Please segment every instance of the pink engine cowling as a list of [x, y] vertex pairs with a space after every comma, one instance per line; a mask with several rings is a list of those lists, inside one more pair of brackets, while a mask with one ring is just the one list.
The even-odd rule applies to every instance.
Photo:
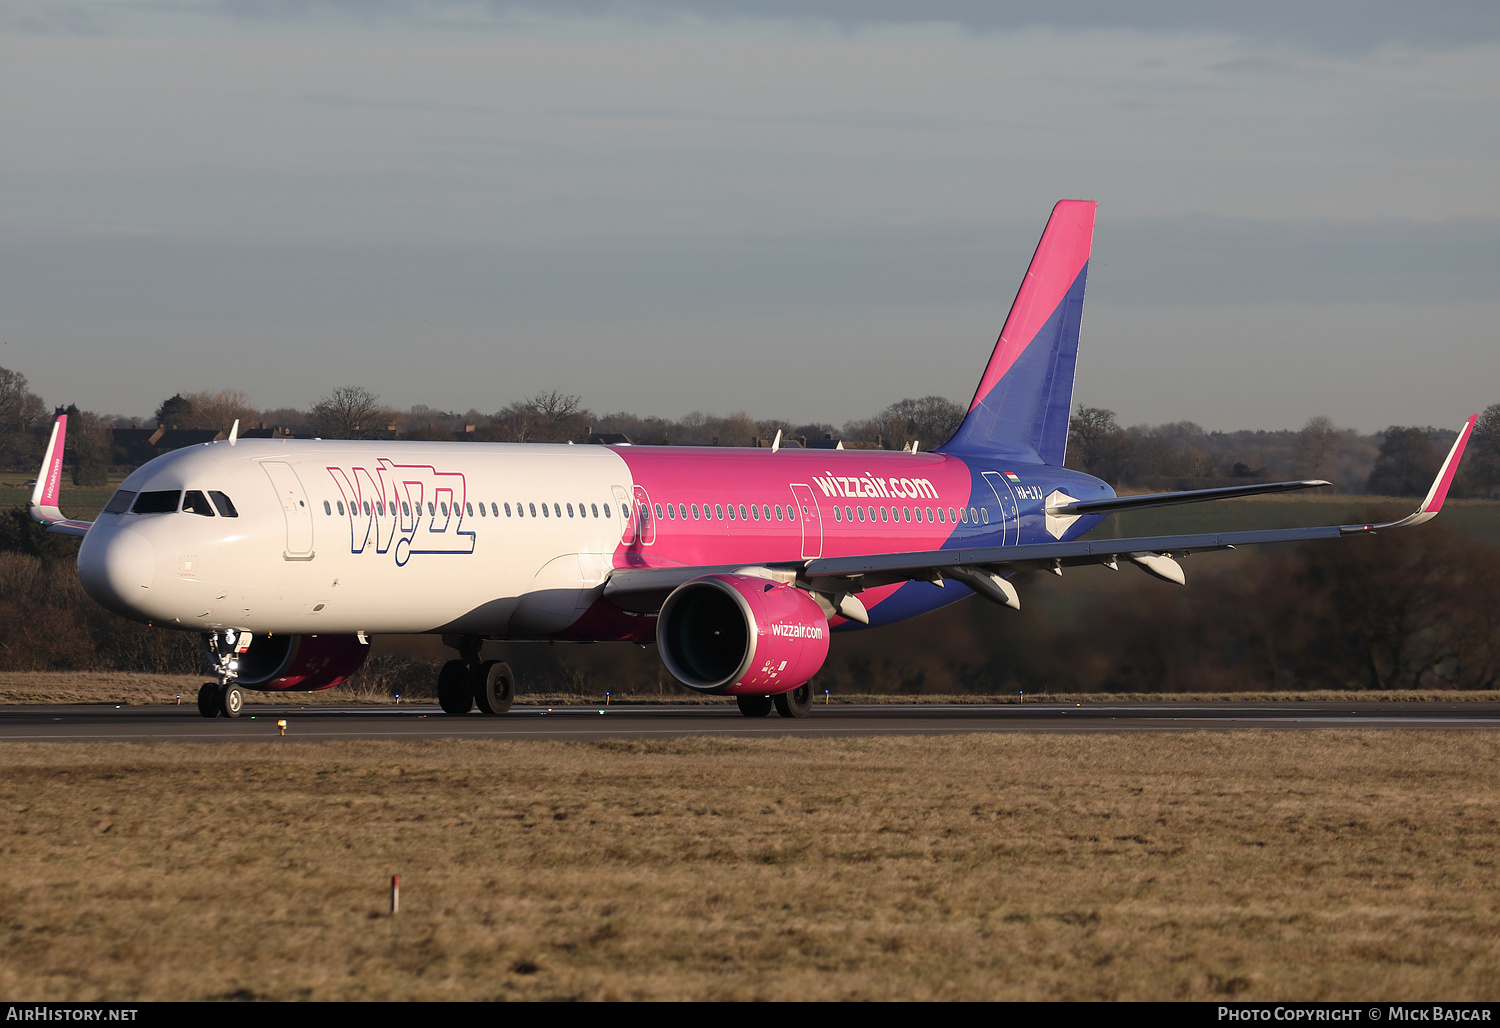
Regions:
[[274, 635], [255, 637], [247, 650], [237, 656], [239, 666], [236, 683], [243, 688], [268, 691], [314, 691], [334, 687], [342, 682], [361, 667], [371, 648], [352, 635]]
[[811, 679], [823, 665], [829, 648], [829, 629], [825, 613], [810, 596], [793, 586], [747, 575], [712, 574], [685, 583], [672, 592], [661, 608], [657, 626], [657, 642], [665, 666], [679, 681], [693, 689], [722, 694], [774, 695], [791, 691]]

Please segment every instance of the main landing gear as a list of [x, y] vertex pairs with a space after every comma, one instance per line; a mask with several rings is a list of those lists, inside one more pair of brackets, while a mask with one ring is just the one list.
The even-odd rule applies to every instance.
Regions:
[[241, 639], [238, 632], [229, 631], [204, 634], [204, 644], [219, 680], [204, 683], [199, 690], [197, 701], [199, 713], [206, 718], [226, 717], [237, 718], [241, 713], [245, 703], [243, 691], [235, 683], [238, 667], [238, 656], [248, 648], [249, 635]]
[[496, 716], [508, 713], [514, 699], [515, 681], [512, 671], [504, 662], [493, 660], [481, 661], [478, 654], [482, 640], [469, 637], [458, 639], [444, 636], [444, 643], [459, 650], [462, 658], [445, 662], [439, 674], [437, 686], [439, 705], [446, 714], [457, 716], [467, 715], [476, 705], [482, 714]]
[[773, 707], [780, 716], [790, 718], [799, 718], [808, 715], [812, 704], [812, 688], [810, 683], [805, 683], [792, 691], [772, 696], [742, 695], [736, 696], [737, 706], [743, 715], [749, 717], [764, 717], [769, 715]]

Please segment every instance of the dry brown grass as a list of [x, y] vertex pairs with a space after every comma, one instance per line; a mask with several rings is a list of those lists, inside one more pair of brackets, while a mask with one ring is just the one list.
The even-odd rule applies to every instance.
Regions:
[[[1251, 733], [1102, 736], [967, 735], [933, 738], [708, 740], [584, 744], [463, 741], [195, 746], [24, 744], [1, 749], [0, 993], [17, 999], [392, 998], [1031, 999], [1495, 999], [1500, 993], [1500, 901], [1494, 872], [1500, 832], [1500, 736], [1489, 732]], [[389, 874], [403, 875], [403, 912], [386, 914]]]

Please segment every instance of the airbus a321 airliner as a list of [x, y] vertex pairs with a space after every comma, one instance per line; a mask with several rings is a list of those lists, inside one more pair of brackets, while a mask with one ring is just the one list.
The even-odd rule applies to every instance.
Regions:
[[1093, 202], [1061, 201], [1049, 220], [964, 420], [952, 438], [932, 452], [753, 449], [309, 440], [227, 440], [165, 453], [129, 475], [94, 523], [66, 519], [58, 508], [66, 418], [58, 417], [29, 509], [51, 531], [83, 536], [77, 561], [81, 584], [96, 601], [127, 618], [201, 634], [217, 676], [197, 698], [204, 717], [239, 715], [244, 690], [315, 690], [336, 686], [360, 667], [379, 633], [435, 633], [459, 653], [438, 675], [439, 704], [450, 715], [507, 713], [515, 682], [505, 663], [479, 659], [484, 640], [655, 641], [667, 670], [691, 690], [734, 695], [745, 716], [804, 716], [834, 629], [884, 625], [934, 610], [974, 594], [1007, 607], [1020, 606], [1010, 575], [1022, 570], [1130, 562], [1156, 577], [1183, 584], [1180, 555], [1241, 545], [1343, 537], [1425, 522], [1438, 513], [1475, 422], [1469, 418], [1419, 509], [1390, 524], [1095, 540], [1081, 538], [1104, 517], [1125, 510], [1327, 485], [1307, 480], [1118, 498], [1106, 482], [1063, 467], [1095, 210]]

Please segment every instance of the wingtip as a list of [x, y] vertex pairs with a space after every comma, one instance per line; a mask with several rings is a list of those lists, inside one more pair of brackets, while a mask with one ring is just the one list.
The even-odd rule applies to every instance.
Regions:
[[1434, 516], [1440, 511], [1450, 488], [1465, 449], [1477, 422], [1478, 414], [1470, 416], [1460, 431], [1431, 488], [1420, 509], [1421, 513]]
[[58, 507], [60, 502], [61, 475], [65, 442], [67, 415], [63, 414], [56, 417], [31, 499], [32, 507]]

